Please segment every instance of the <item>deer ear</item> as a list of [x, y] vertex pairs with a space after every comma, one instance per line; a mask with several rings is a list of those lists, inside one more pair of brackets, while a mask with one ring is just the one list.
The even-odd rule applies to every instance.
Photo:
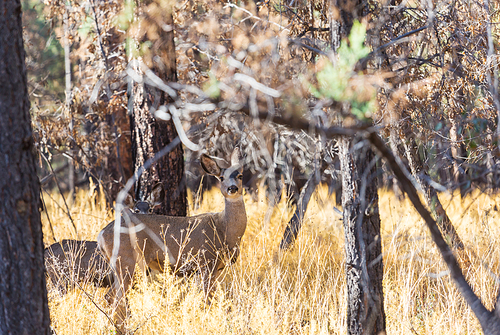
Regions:
[[124, 198], [124, 203], [125, 207], [127, 207], [131, 209], [134, 208], [135, 204], [135, 202], [133, 196], [128, 193], [127, 192], [125, 199]]
[[158, 182], [153, 188], [148, 198], [149, 203], [154, 207], [155, 207], [162, 204], [164, 200], [165, 196], [165, 193], [162, 182]]
[[234, 166], [239, 164], [240, 162], [240, 149], [237, 147], [235, 147], [231, 155], [231, 166]]
[[206, 173], [216, 176], [220, 176], [221, 172], [221, 169], [215, 161], [215, 160], [205, 154], [202, 154], [200, 158], [200, 162], [202, 167]]

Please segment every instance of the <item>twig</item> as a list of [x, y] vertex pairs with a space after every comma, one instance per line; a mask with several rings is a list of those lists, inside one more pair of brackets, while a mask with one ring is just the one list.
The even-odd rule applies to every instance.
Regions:
[[41, 198], [44, 209], [45, 214], [49, 223], [50, 231], [51, 229], [52, 238], [53, 242], [56, 242], [55, 235], [52, 223], [48, 214], [48, 212], [45, 201], [44, 202], [43, 192], [41, 192]]
[[251, 18], [257, 20], [268, 23], [272, 24], [278, 27], [282, 30], [287, 31], [289, 32], [290, 30], [288, 28], [284, 27], [277, 23], [271, 21], [265, 20], [259, 17], [254, 15], [249, 11], [236, 5], [236, 4], [229, 3], [224, 6], [224, 9], [229, 7], [241, 10], [249, 15], [247, 18], [243, 19], [244, 20]]
[[232, 77], [237, 81], [241, 81], [246, 83], [252, 87], [253, 88], [263, 93], [271, 96], [277, 98], [281, 96], [281, 92], [266, 86], [264, 84], [260, 83], [252, 77], [249, 76], [241, 73], [237, 73]]
[[48, 183], [52, 177], [65, 169], [69, 166], [69, 163], [67, 161], [63, 166], [59, 167], [52, 172], [47, 175], [40, 180], [40, 183], [42, 186]]
[[[64, 156], [69, 157], [78, 162], [78, 164], [83, 165], [81, 166], [86, 166], [86, 164], [77, 156], [61, 150], [57, 147], [47, 144], [47, 146], [56, 152]], [[88, 173], [90, 177], [94, 178], [97, 183], [102, 186], [104, 186], [99, 176], [94, 173], [91, 169], [87, 167], [86, 169], [86, 173]], [[70, 138], [73, 142], [74, 145], [78, 148], [80, 153], [85, 156], [90, 160], [89, 156], [77, 142], [72, 138]], [[106, 198], [109, 203], [112, 203], [110, 196], [106, 188], [107, 187], [102, 187], [102, 191], [105, 195]]]
[[316, 31], [321, 32], [326, 32], [330, 31], [330, 28], [321, 28], [309, 27], [309, 28], [304, 30], [304, 31], [296, 37], [300, 38], [303, 37], [308, 32], [312, 32]]
[[320, 55], [327, 56], [329, 55], [323, 51], [316, 48], [303, 43], [301, 39], [295, 39], [289, 38], [289, 42], [290, 42], [296, 45], [303, 47]]
[[71, 279], [66, 273], [62, 272], [61, 274], [65, 277], [68, 282], [71, 282], [77, 286], [87, 297], [94, 305], [110, 322], [115, 328], [119, 334], [122, 334], [116, 325], [108, 314], [97, 304], [89, 293], [76, 281], [72, 281]]
[[71, 216], [69, 207], [67, 203], [59, 183], [57, 176], [55, 176], [54, 171], [50, 163], [46, 157], [44, 156], [46, 155], [41, 154], [41, 155], [44, 159], [48, 165], [50, 169], [54, 175], [54, 179], [56, 183], [56, 185], [62, 197], [67, 211], [66, 213], [68, 216], [72, 224], [75, 231], [76, 237], [78, 237], [78, 232], [75, 224]]
[[101, 54], [102, 52], [105, 62], [106, 70], [109, 70], [109, 65], [108, 58], [104, 49], [104, 47], [102, 43], [101, 32], [101, 30], [98, 23], [96, 10], [95, 9], [95, 5], [94, 0], [91, 0], [91, 5], [94, 16], [94, 20], [96, 27], [97, 34], [99, 46], [100, 46]]
[[401, 40], [412, 35], [424, 30], [428, 28], [428, 26], [427, 25], [420, 28], [413, 30], [395, 38], [379, 47], [375, 50], [371, 52], [366, 56], [360, 59], [355, 67], [356, 69], [360, 69], [362, 70], [366, 69], [366, 66], [369, 60], [371, 59], [384, 49], [394, 44], [399, 41], [401, 42], [405, 42], [404, 41], [400, 41]]

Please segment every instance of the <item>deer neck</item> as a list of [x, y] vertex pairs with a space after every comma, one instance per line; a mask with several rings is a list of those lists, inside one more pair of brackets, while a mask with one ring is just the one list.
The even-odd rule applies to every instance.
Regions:
[[227, 246], [231, 249], [238, 245], [246, 229], [247, 219], [243, 197], [241, 197], [234, 199], [225, 199], [225, 210], [221, 213], [222, 217], [225, 228], [226, 236], [226, 242]]

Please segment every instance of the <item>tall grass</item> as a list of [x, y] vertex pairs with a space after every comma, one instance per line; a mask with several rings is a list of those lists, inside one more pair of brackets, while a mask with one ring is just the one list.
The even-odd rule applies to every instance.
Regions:
[[[284, 199], [275, 207], [270, 223], [263, 222], [268, 206], [262, 195], [255, 201], [246, 195], [248, 225], [238, 261], [224, 271], [224, 278], [210, 307], [204, 303], [203, 294], [192, 279], [178, 278], [167, 273], [156, 276], [155, 280], [137, 279], [137, 283], [128, 295], [133, 313], [127, 327], [140, 334], [345, 334], [346, 287], [344, 272], [343, 230], [341, 218], [333, 209], [335, 203], [324, 188], [319, 188], [309, 207], [297, 242], [292, 251], [282, 254], [277, 249], [286, 224], [293, 211]], [[380, 191], [380, 208], [383, 244], [385, 308], [388, 334], [480, 334], [480, 326], [453, 284], [441, 259], [422, 221], [407, 201], [398, 201], [391, 192]], [[499, 270], [499, 198], [475, 192], [461, 200], [459, 196], [445, 195], [441, 197], [452, 220], [467, 247], [472, 264], [464, 271], [474, 289], [488, 306], [493, 306], [496, 292], [495, 275]], [[103, 297], [105, 290], [90, 285], [70, 291], [66, 296], [60, 296], [49, 286], [49, 297], [52, 325], [57, 334], [113, 334], [113, 329], [106, 315], [109, 311]], [[71, 216], [77, 227], [78, 237], [74, 231], [60, 196], [44, 194], [48, 216], [52, 224], [56, 240], [71, 238], [95, 240], [98, 232], [112, 219], [113, 213], [106, 210], [103, 195], [94, 187], [76, 192], [74, 201], [70, 206]], [[189, 208], [191, 214], [222, 210], [224, 200], [217, 189], [206, 193], [198, 209]], [[52, 243], [53, 239], [47, 217], [42, 213], [46, 244]]]

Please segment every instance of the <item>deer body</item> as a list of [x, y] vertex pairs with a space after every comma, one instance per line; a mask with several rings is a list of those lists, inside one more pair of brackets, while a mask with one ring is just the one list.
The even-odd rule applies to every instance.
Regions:
[[106, 260], [97, 248], [97, 242], [93, 241], [63, 240], [47, 247], [44, 251], [44, 257], [46, 272], [56, 290], [63, 294], [66, 293], [68, 284], [77, 283], [82, 284], [86, 282], [92, 282], [101, 287], [110, 287], [112, 283], [113, 279], [110, 268]]
[[142, 215], [124, 211], [122, 215], [119, 240], [119, 248], [115, 248], [115, 221], [109, 224], [99, 233], [98, 242], [100, 248], [109, 260], [113, 260], [113, 249], [118, 250], [114, 267], [115, 281], [106, 296], [109, 302], [113, 302], [116, 309], [114, 319], [121, 325], [127, 315], [127, 309], [124, 297], [131, 284], [136, 266], [144, 271], [148, 268], [153, 270], [164, 271], [167, 266], [177, 275], [185, 275], [195, 272], [200, 272], [205, 293], [208, 298], [228, 259], [234, 262], [239, 252], [239, 244], [246, 228], [247, 218], [242, 193], [242, 169], [239, 164], [239, 153], [236, 149], [231, 156], [231, 166], [223, 168], [213, 159], [205, 155], [201, 157], [202, 166], [206, 172], [217, 177], [221, 183], [221, 191], [225, 199], [225, 209], [219, 213], [206, 213], [190, 217], [178, 217], [159, 215]]
[[[94, 241], [66, 239], [51, 245], [44, 250], [44, 257], [46, 272], [52, 283], [54, 288], [62, 294], [66, 293], [67, 286], [74, 283], [83, 284], [90, 281], [100, 287], [109, 287], [113, 284], [114, 278], [107, 259], [98, 248], [98, 243]], [[126, 199], [126, 204], [133, 213], [139, 213], [143, 214], [152, 213], [155, 207], [162, 203], [164, 196], [163, 184], [157, 183], [153, 188], [151, 193], [147, 199], [143, 200], [136, 200], [128, 193]]]
[[[236, 201], [226, 201], [226, 207], [224, 211], [219, 213], [207, 213], [189, 217], [176, 217], [157, 215], [131, 214], [130, 218], [137, 230], [135, 249], [128, 238], [123, 239], [119, 249], [125, 249], [119, 253], [121, 265], [130, 265], [129, 270], [134, 270], [130, 267], [138, 264], [142, 267], [146, 266], [153, 270], [164, 271], [164, 266], [169, 266], [173, 273], [184, 275], [198, 269], [199, 265], [206, 265], [222, 261], [221, 251], [232, 253], [236, 251], [246, 227], [246, 214], [243, 199]], [[104, 245], [103, 250], [111, 258], [113, 243], [109, 244], [105, 241], [113, 241], [114, 234], [113, 229], [114, 222], [112, 222], [100, 233], [99, 240]], [[162, 241], [160, 246], [151, 238], [150, 233], [154, 233]], [[145, 258], [140, 265], [141, 260], [136, 257]]]

